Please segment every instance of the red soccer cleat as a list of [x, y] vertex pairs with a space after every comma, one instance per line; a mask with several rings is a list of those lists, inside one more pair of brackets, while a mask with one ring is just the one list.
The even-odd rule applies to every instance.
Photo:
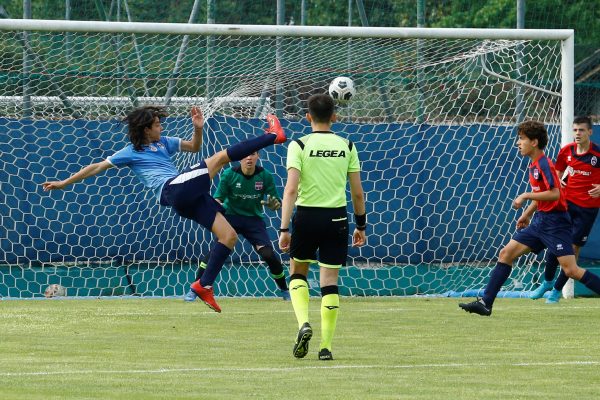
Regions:
[[214, 292], [213, 288], [205, 288], [200, 285], [200, 280], [194, 282], [191, 286], [191, 290], [209, 307], [213, 310], [219, 313], [221, 312], [221, 309], [217, 303], [214, 297]]
[[269, 125], [268, 129], [266, 129], [266, 134], [276, 134], [275, 144], [279, 144], [284, 143], [287, 139], [284, 131], [277, 117], [272, 114], [267, 114], [267, 121]]

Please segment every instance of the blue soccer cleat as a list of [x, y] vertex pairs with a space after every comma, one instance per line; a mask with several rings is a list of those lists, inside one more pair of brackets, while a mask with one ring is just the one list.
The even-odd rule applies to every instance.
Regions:
[[191, 290], [184, 295], [184, 300], [187, 302], [191, 302], [195, 301], [197, 297], [196, 293], [195, 293]]
[[554, 289], [552, 289], [552, 290], [549, 294], [546, 300], [546, 304], [555, 304], [559, 303], [560, 299], [562, 294], [561, 291]]
[[289, 301], [291, 300], [291, 296], [290, 295], [289, 290], [283, 290], [281, 291], [280, 292], [280, 297], [285, 301]]
[[542, 298], [547, 291], [551, 290], [553, 286], [553, 282], [551, 281], [544, 281], [539, 287], [531, 292], [529, 296], [530, 299], [538, 299]]

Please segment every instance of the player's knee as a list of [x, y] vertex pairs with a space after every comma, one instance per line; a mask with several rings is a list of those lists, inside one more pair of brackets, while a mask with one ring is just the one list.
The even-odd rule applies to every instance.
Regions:
[[561, 267], [567, 277], [573, 279], [578, 280], [582, 277], [585, 272], [586, 271], [582, 269], [576, 265], [561, 265]]
[[503, 263], [507, 264], [512, 265], [514, 258], [511, 251], [506, 247], [503, 247], [500, 251], [498, 256], [498, 260]]
[[238, 238], [238, 236], [235, 230], [231, 229], [219, 238], [219, 241], [229, 248], [233, 248], [237, 242]]

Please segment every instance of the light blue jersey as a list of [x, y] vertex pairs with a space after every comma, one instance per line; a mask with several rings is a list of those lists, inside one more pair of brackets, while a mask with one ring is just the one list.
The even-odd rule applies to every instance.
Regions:
[[139, 151], [134, 150], [133, 145], [130, 144], [113, 155], [108, 157], [107, 161], [115, 167], [120, 168], [126, 166], [132, 169], [137, 178], [148, 188], [152, 189], [159, 202], [164, 182], [180, 174], [171, 159], [171, 156], [181, 150], [181, 139], [173, 137], [161, 137], [159, 140], [148, 145], [143, 145], [143, 150]]

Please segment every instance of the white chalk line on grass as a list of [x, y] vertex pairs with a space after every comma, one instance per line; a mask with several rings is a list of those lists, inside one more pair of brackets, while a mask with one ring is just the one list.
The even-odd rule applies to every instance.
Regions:
[[338, 365], [316, 366], [283, 367], [277, 368], [234, 368], [228, 367], [216, 368], [212, 367], [196, 368], [179, 368], [171, 369], [167, 368], [140, 370], [141, 369], [121, 370], [89, 370], [67, 371], [42, 371], [20, 372], [0, 372], [0, 377], [23, 377], [46, 376], [69, 375], [82, 375], [103, 374], [107, 375], [134, 374], [159, 374], [178, 373], [201, 372], [217, 372], [234, 373], [245, 372], [258, 373], [271, 372], [276, 373], [315, 370], [375, 369], [404, 369], [461, 368], [484, 367], [546, 367], [569, 366], [596, 366], [600, 365], [600, 361], [566, 361], [562, 362], [533, 362], [511, 363], [447, 363], [404, 365]]

